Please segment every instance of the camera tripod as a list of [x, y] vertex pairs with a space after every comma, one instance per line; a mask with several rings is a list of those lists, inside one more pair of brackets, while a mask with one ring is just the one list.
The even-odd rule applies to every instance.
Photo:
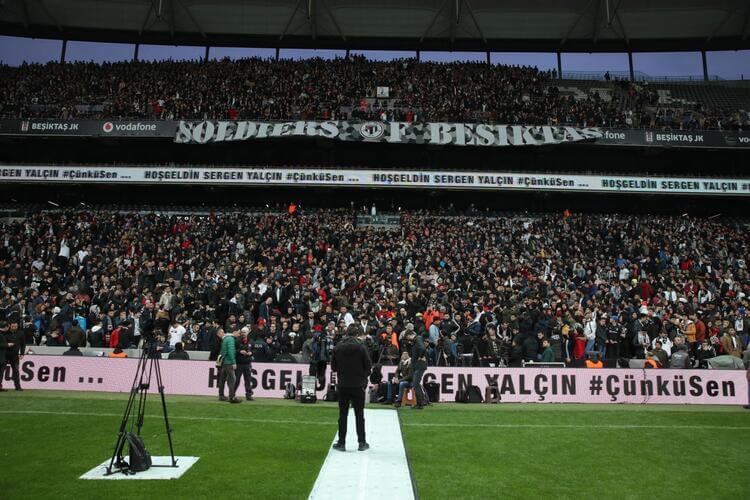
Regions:
[[[154, 375], [160, 397], [171, 457], [171, 465], [153, 465], [149, 467], [178, 467], [174, 452], [171, 433], [172, 429], [169, 424], [163, 384], [159, 361], [161, 356], [155, 349], [155, 340], [150, 339], [145, 341], [138, 363], [130, 394], [123, 417], [120, 424], [116, 445], [105, 475], [110, 475], [115, 473], [132, 474], [136, 473], [123, 458], [123, 450], [127, 442], [128, 426], [131, 433], [135, 427], [135, 434], [140, 436], [144, 421], [146, 401], [153, 375]], [[133, 416], [134, 406], [137, 410]]]

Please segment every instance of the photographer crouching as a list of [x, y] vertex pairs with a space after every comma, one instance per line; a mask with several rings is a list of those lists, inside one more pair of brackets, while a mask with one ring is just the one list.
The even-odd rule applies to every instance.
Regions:
[[331, 369], [338, 374], [338, 401], [339, 405], [338, 440], [332, 447], [339, 451], [345, 451], [345, 444], [350, 402], [354, 410], [359, 445], [357, 450], [364, 451], [368, 449], [370, 444], [366, 443], [364, 413], [365, 391], [372, 364], [366, 348], [357, 338], [365, 333], [359, 324], [350, 324], [346, 330], [347, 335], [333, 350], [331, 361]]

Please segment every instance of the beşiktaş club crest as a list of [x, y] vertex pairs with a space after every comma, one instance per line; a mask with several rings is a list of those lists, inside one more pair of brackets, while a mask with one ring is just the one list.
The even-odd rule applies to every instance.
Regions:
[[364, 122], [360, 128], [360, 135], [366, 140], [375, 140], [379, 138], [384, 134], [385, 130], [384, 125], [378, 122]]
[[647, 143], [651, 143], [654, 141], [653, 132], [649, 131], [646, 131], [645, 134], [645, 139]]
[[20, 128], [21, 132], [27, 132], [29, 129], [29, 121], [27, 120], [25, 120], [21, 122], [21, 124]]

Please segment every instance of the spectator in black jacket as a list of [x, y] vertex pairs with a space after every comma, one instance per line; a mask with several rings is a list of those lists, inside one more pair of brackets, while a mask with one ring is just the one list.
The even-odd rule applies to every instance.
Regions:
[[86, 339], [84, 331], [80, 328], [78, 320], [73, 320], [71, 326], [68, 330], [65, 336], [68, 342], [69, 346], [77, 348], [84, 347], [86, 346]]
[[345, 444], [349, 406], [352, 405], [354, 409], [359, 446], [357, 450], [362, 451], [369, 449], [369, 445], [366, 441], [364, 415], [365, 389], [372, 364], [365, 347], [355, 338], [363, 334], [362, 327], [356, 323], [350, 325], [347, 329], [347, 338], [341, 341], [333, 350], [331, 361], [331, 369], [338, 374], [339, 427], [338, 440], [332, 448], [341, 451], [345, 451]]
[[182, 343], [179, 342], [175, 344], [173, 352], [169, 353], [168, 358], [170, 360], [189, 360], [189, 354], [185, 351]]
[[417, 335], [412, 350], [412, 363], [413, 369], [412, 382], [412, 386], [414, 390], [417, 403], [412, 409], [423, 409], [425, 401], [425, 396], [422, 387], [422, 380], [427, 367], [427, 350], [425, 342], [429, 335], [426, 331], [423, 335]]
[[19, 328], [17, 320], [12, 319], [10, 324], [3, 322], [0, 325], [0, 333], [6, 341], [0, 345], [0, 350], [4, 345], [5, 355], [0, 366], [0, 378], [4, 375], [6, 365], [10, 365], [15, 389], [17, 391], [21, 391], [19, 364], [25, 351], [25, 343], [23, 337], [23, 333]]
[[253, 401], [253, 396], [251, 374], [252, 365], [251, 367], [252, 354], [251, 345], [249, 339], [249, 328], [246, 326], [240, 330], [241, 335], [235, 344], [237, 366], [235, 371], [236, 377], [235, 393], [240, 384], [240, 378], [244, 379], [245, 396], [247, 401]]
[[608, 331], [605, 317], [601, 316], [598, 321], [595, 332], [595, 348], [600, 354], [600, 359], [604, 359], [606, 352], [607, 341], [608, 335]]
[[76, 345], [72, 345], [67, 351], [63, 352], [62, 356], [83, 356], [83, 354]]
[[494, 325], [488, 325], [487, 330], [487, 334], [480, 340], [480, 366], [498, 366], [501, 355], [501, 343], [496, 334], [496, 329]]
[[523, 341], [523, 361], [537, 361], [537, 357], [539, 353], [540, 345], [539, 341], [537, 340], [537, 336], [531, 333], [528, 333]]
[[9, 346], [6, 334], [7, 332], [7, 324], [5, 321], [1, 321], [0, 324], [0, 392], [7, 392], [7, 389], [3, 389], [2, 385], [4, 377], [7, 356], [8, 350], [13, 346]]
[[523, 360], [523, 347], [521, 339], [518, 336], [513, 339], [510, 354], [509, 367], [521, 367]]

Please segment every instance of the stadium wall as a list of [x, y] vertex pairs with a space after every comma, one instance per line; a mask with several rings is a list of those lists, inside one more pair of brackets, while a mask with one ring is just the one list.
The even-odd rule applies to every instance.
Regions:
[[[483, 368], [429, 367], [423, 381], [440, 383], [440, 401], [454, 402], [456, 392], [477, 385], [482, 395], [490, 383], [498, 384], [503, 402], [549, 403], [720, 404], [747, 405], [747, 381], [744, 370], [668, 370], [519, 368]], [[21, 375], [25, 388], [82, 391], [129, 392], [138, 360], [101, 358], [28, 355], [21, 361]], [[166, 394], [216, 396], [219, 372], [213, 362], [168, 360], [161, 363]], [[252, 366], [254, 393], [257, 397], [282, 398], [286, 383], [298, 383], [307, 372], [307, 365], [278, 363], [257, 363]], [[384, 378], [390, 379], [395, 366], [384, 367]], [[158, 392], [153, 383], [151, 391]]]

